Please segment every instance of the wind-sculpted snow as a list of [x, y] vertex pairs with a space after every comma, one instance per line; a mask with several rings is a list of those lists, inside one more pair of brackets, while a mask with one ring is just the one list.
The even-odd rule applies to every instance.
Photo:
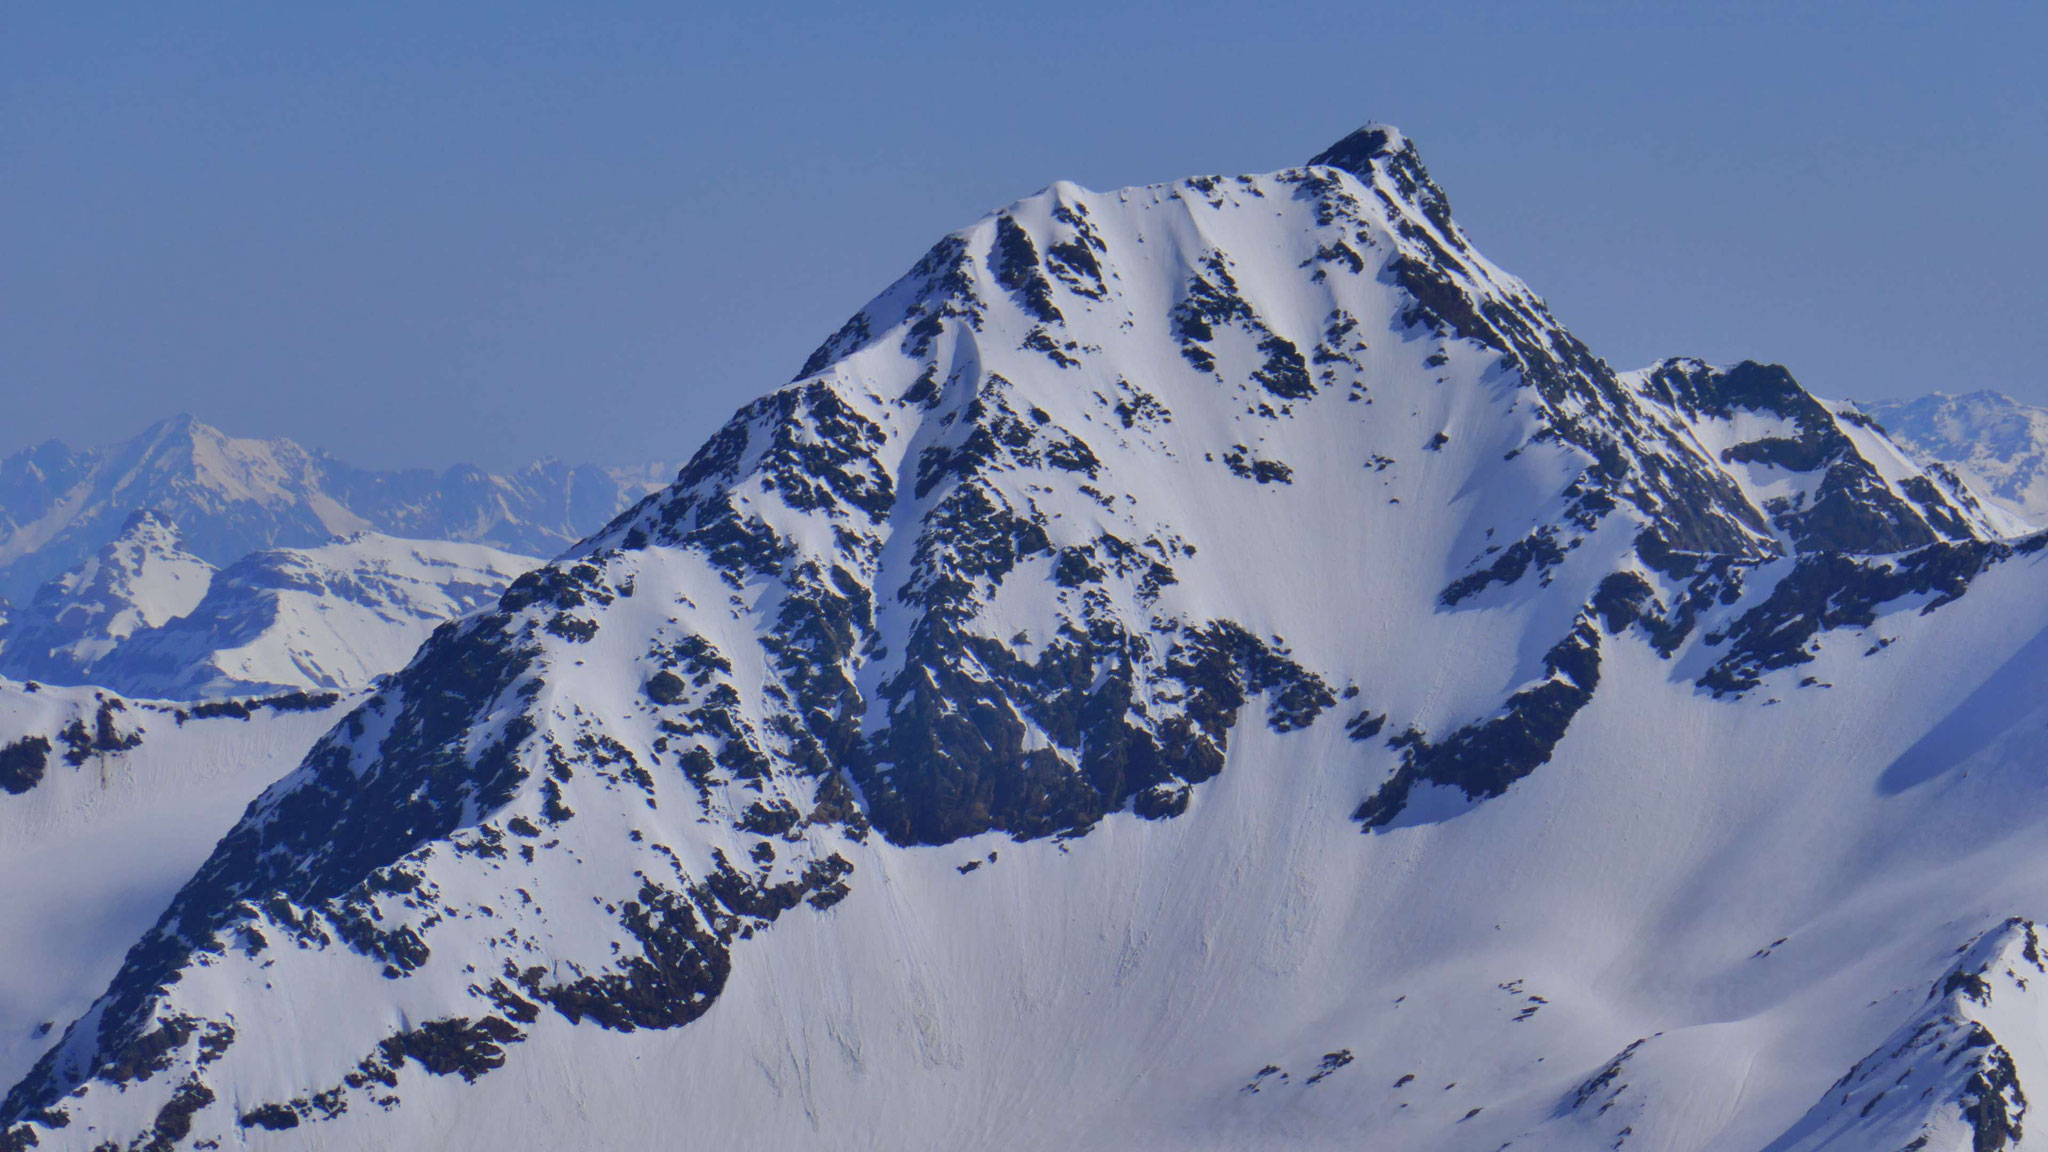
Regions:
[[[1475, 252], [1405, 137], [1373, 126], [1298, 169], [1096, 193], [1063, 182], [947, 238], [829, 339], [793, 382], [739, 411], [662, 490], [504, 592], [495, 609], [451, 622], [249, 809], [129, 956], [118, 978], [5, 1099], [10, 1146], [216, 1147], [284, 1132], [369, 1145], [417, 1140], [509, 1082], [525, 1091], [597, 1035], [742, 1030], [787, 998], [854, 996], [817, 1011], [847, 1067], [953, 1069], [1020, 1036], [1051, 1044], [1017, 1054], [1095, 1108], [1139, 1082], [1122, 1073], [1078, 1079], [1097, 1048], [1056, 1061], [1047, 1021], [1148, 1060], [1197, 1059], [1231, 1086], [1194, 1112], [1240, 1136], [1263, 1115], [1375, 1117], [1395, 1147], [1481, 1146], [1568, 1122], [1523, 1106], [1563, 1078], [1584, 1083], [1618, 1047], [1581, 986], [1539, 992], [1510, 971], [1486, 979], [1505, 1005], [1500, 1064], [1417, 1105], [1365, 1093], [1406, 1091], [1365, 1021], [1402, 1037], [1401, 994], [1363, 980], [1400, 971], [1450, 1004], [1520, 910], [1485, 901], [1488, 934], [1434, 938], [1441, 971], [1388, 961], [1390, 941], [1463, 921], [1428, 905], [1464, 860], [1508, 895], [1549, 876], [1510, 857], [1427, 851], [1520, 802], [1565, 820], [1558, 796], [1603, 771], [1623, 812], [1649, 805], [1627, 761], [1660, 708], [1704, 728], [1749, 718], [1851, 659], [1894, 669], [1977, 582], [2034, 580], [2031, 543], [2001, 544], [1966, 489], [1920, 473], [1877, 432], [1808, 396], [1779, 368], [1675, 362], [1618, 375], [1555, 322], [1539, 297]], [[788, 1113], [824, 1135], [838, 1113], [811, 1098], [818, 1061], [790, 1047], [755, 1059]], [[978, 1004], [953, 1035], [934, 998], [1008, 965], [1056, 988]], [[1109, 999], [1160, 996], [1144, 1026], [1090, 1012], [1062, 982], [1085, 972]], [[869, 992], [916, 1036], [869, 1050], [854, 1023]], [[1173, 1143], [1159, 1094], [1115, 1121], [1134, 1143]], [[849, 951], [781, 984], [789, 950], [840, 932]], [[1199, 1057], [1151, 1035], [1184, 1020], [1214, 1027]], [[1119, 924], [1105, 901], [1131, 884], [1160, 889]], [[905, 1129], [938, 1133], [943, 1110], [894, 1109]], [[863, 1128], [824, 1142], [917, 1145]], [[1562, 885], [1597, 867], [1576, 856], [1557, 864]], [[1599, 830], [1545, 840], [1599, 852]], [[1273, 951], [1241, 954], [1230, 925]]]

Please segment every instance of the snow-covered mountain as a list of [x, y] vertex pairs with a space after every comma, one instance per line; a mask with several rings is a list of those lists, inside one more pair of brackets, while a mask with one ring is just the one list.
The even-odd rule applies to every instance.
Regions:
[[0, 631], [0, 672], [20, 679], [72, 684], [85, 682], [88, 669], [134, 633], [158, 627], [193, 610], [204, 596], [215, 571], [212, 565], [182, 549], [175, 525], [156, 511], [143, 510], [132, 514], [117, 536], [81, 565], [46, 582]]
[[1925, 1148], [2021, 1148], [2022, 1098], [2043, 1034], [2008, 917], [2041, 918], [2048, 739], [2048, 536], [2012, 539], [1958, 478], [1918, 468], [1855, 408], [1814, 399], [1779, 367], [1677, 360], [1619, 375], [1559, 325], [1533, 291], [1477, 254], [1404, 136], [1370, 125], [1297, 169], [1097, 193], [1062, 182], [946, 238], [824, 344], [795, 381], [741, 410], [664, 489], [428, 642], [243, 814], [106, 986], [5, 1098], [6, 1148], [503, 1148], [668, 1146], [898, 1148], [1863, 1149], [1877, 1122]]
[[476, 544], [398, 539], [360, 531], [316, 548], [258, 551], [218, 572], [192, 611], [128, 638], [85, 669], [81, 679], [132, 695], [183, 700], [301, 690], [353, 691], [402, 666], [437, 625], [490, 603], [517, 577], [542, 562]]
[[219, 571], [180, 548], [176, 527], [156, 512], [141, 512], [97, 557], [49, 582], [1, 636], [0, 675], [41, 683], [102, 686], [129, 696], [183, 700], [322, 690], [353, 691], [402, 666], [435, 626], [495, 600], [512, 580], [542, 562], [473, 543], [406, 540], [361, 531], [314, 548], [274, 549], [251, 554]]
[[103, 450], [78, 450], [53, 441], [0, 460], [0, 595], [20, 604], [49, 579], [90, 557], [117, 535], [135, 510], [153, 509], [178, 525], [186, 550], [219, 568], [257, 549], [318, 545], [332, 537], [369, 529], [398, 537], [476, 542], [521, 554], [553, 555], [674, 475], [674, 467], [604, 468], [542, 460], [509, 475], [494, 475], [468, 465], [432, 470], [381, 471], [354, 467], [286, 440], [233, 438], [186, 415], [159, 422], [131, 441]]
[[1923, 460], [1946, 465], [1963, 476], [1994, 503], [2032, 526], [2048, 527], [2048, 409], [2021, 403], [1995, 391], [1982, 390], [1955, 397], [1943, 393], [1902, 401], [1860, 402], [1859, 406], [1882, 424], [1892, 438]]

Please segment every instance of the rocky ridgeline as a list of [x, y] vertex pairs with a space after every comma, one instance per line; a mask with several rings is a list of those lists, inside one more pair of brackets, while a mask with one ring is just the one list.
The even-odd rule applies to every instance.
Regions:
[[[2031, 1044], [2038, 1033], [2041, 989], [2030, 985], [2048, 976], [2039, 927], [2017, 917], [1965, 946], [1952, 967], [1931, 987], [1920, 1010], [1874, 1051], [1844, 1074], [1803, 1119], [1764, 1152], [1798, 1152], [1828, 1148], [1969, 1148], [1974, 1152], [2003, 1152], [2020, 1146], [2029, 1109], [2020, 1064], [1997, 1033], [2006, 1032]], [[2037, 1083], [2045, 1069], [2028, 1066]]]

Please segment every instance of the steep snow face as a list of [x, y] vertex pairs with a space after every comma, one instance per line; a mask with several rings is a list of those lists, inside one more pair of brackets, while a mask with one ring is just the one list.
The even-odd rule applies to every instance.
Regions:
[[1941, 393], [1904, 401], [1859, 402], [1859, 407], [1880, 422], [1893, 438], [1921, 460], [1948, 467], [1929, 470], [1958, 472], [1997, 505], [2031, 527], [2048, 526], [2048, 409], [2024, 404], [1997, 392], [1982, 390], [1956, 397]]
[[552, 556], [673, 475], [673, 468], [613, 469], [540, 461], [510, 475], [494, 475], [464, 464], [437, 473], [430, 470], [380, 471], [352, 467], [286, 440], [234, 438], [184, 415], [160, 422], [125, 444], [102, 451], [79, 451], [51, 442], [0, 461], [0, 595], [24, 600], [42, 583], [94, 554], [137, 509], [153, 509], [181, 526], [186, 549], [218, 567], [262, 548], [317, 545], [335, 535], [370, 529], [404, 537], [474, 541], [517, 552]]
[[542, 561], [473, 544], [398, 539], [360, 531], [320, 547], [257, 552], [222, 570], [189, 613], [129, 638], [84, 670], [83, 680], [140, 696], [187, 699], [309, 690], [353, 691], [402, 666], [436, 625], [493, 603], [511, 581]]
[[214, 573], [213, 566], [183, 550], [175, 526], [157, 512], [143, 511], [131, 516], [118, 536], [82, 565], [51, 580], [9, 621], [0, 655], [0, 672], [21, 679], [69, 684], [82, 682], [90, 666], [136, 632], [156, 627], [191, 611], [205, 594]]
[[0, 968], [0, 1067], [10, 1080], [24, 1073], [48, 1045], [51, 1031], [86, 1009], [118, 968], [125, 950], [154, 920], [250, 799], [296, 764], [313, 742], [347, 708], [339, 697], [298, 695], [255, 701], [218, 702], [193, 709], [122, 698], [98, 689], [39, 687], [0, 681], [0, 877], [0, 932], [9, 962]]
[[[11, 1139], [46, 1146], [648, 1146], [687, 1129], [708, 1144], [952, 1147], [1580, 1147], [1587, 1128], [1664, 1147], [1762, 1146], [1798, 1119], [1832, 1075], [1897, 1024], [1857, 1016], [1871, 992], [1925, 980], [1968, 919], [2007, 915], [2028, 889], [1949, 868], [1991, 832], [1968, 816], [1992, 794], [2004, 829], [2040, 815], [2012, 768], [2037, 751], [2026, 643], [2048, 625], [2040, 540], [2008, 543], [1983, 513], [1773, 367], [1675, 362], [1622, 378], [1559, 326], [1533, 292], [1473, 251], [1406, 138], [1375, 125], [1295, 170], [1099, 193], [1062, 183], [947, 238], [816, 352], [795, 382], [740, 411], [663, 491], [446, 628], [247, 811], [106, 988], [5, 1100]], [[1572, 1103], [1635, 1037], [1634, 1120]], [[2013, 838], [1989, 874], [2025, 876]]]

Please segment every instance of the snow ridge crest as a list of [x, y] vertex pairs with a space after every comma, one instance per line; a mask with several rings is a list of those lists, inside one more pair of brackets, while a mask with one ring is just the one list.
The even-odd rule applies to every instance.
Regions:
[[1816, 1152], [1821, 1149], [1882, 1148], [2000, 1152], [2020, 1146], [2029, 1108], [2024, 1082], [2046, 1074], [2037, 1054], [2048, 1014], [2048, 964], [2039, 927], [2017, 916], [1977, 938], [1930, 990], [1925, 1007], [1839, 1080], [1813, 1109], [1765, 1152]]

